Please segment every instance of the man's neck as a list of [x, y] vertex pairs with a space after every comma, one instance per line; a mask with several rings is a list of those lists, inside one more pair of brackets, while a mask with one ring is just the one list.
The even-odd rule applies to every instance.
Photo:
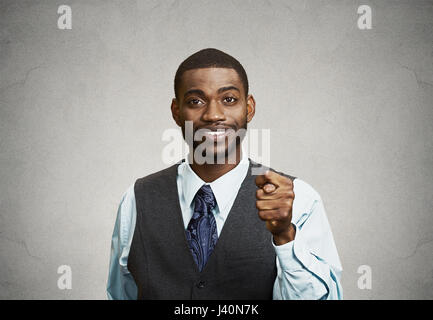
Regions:
[[208, 163], [200, 164], [195, 163], [190, 164], [192, 170], [205, 182], [209, 183], [217, 179], [225, 174], [230, 171], [238, 165], [241, 159], [242, 155], [242, 151], [240, 147], [237, 147], [235, 150], [236, 154], [235, 163], [229, 163], [228, 159], [232, 159], [230, 156], [226, 157], [224, 164], [206, 164]]

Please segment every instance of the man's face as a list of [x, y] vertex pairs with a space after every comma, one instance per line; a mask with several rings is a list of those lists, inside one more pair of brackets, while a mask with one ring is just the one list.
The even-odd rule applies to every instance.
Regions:
[[173, 99], [172, 106], [172, 111], [173, 117], [178, 125], [182, 128], [182, 132], [185, 139], [185, 121], [191, 121], [193, 125], [193, 130], [194, 136], [199, 129], [204, 133], [201, 141], [193, 141], [193, 150], [201, 143], [212, 144], [207, 150], [212, 150], [214, 157], [224, 152], [225, 157], [236, 149], [240, 147], [240, 139], [235, 139], [235, 133], [240, 129], [246, 129], [249, 121], [253, 118], [255, 109], [255, 103], [254, 98], [250, 95], [246, 96], [244, 87], [237, 73], [234, 69], [226, 68], [200, 68], [186, 71], [182, 76], [181, 82], [177, 94], [177, 99]]

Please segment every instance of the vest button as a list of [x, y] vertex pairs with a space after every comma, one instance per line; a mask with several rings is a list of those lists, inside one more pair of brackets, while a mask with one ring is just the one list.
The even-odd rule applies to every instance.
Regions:
[[197, 288], [201, 289], [205, 287], [205, 282], [203, 281], [199, 281], [201, 282], [198, 282], [196, 286], [197, 286]]

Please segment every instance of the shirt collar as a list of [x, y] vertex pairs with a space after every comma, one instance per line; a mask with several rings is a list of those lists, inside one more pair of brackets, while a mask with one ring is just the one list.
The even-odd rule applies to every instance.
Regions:
[[183, 168], [179, 173], [182, 179], [182, 186], [185, 203], [190, 207], [197, 191], [205, 184], [209, 184], [215, 196], [218, 207], [220, 212], [225, 212], [225, 210], [233, 196], [237, 195], [240, 187], [248, 171], [249, 165], [249, 161], [242, 151], [241, 159], [237, 166], [222, 176], [210, 183], [204, 182], [192, 169], [187, 161], [184, 162]]

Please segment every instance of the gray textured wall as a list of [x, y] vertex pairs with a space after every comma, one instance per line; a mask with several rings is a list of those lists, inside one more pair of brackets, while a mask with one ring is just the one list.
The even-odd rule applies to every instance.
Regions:
[[[165, 167], [161, 159], [163, 130], [176, 127], [170, 115], [173, 76], [179, 63], [190, 54], [205, 47], [216, 47], [238, 58], [247, 70], [258, 108], [251, 128], [271, 128], [271, 163], [274, 168], [298, 176], [312, 185], [322, 195], [344, 269], [342, 281], [346, 299], [433, 298], [433, 32], [433, 1], [421, 1], [110, 1], [0, 1], [0, 298], [104, 299], [112, 232], [118, 203], [122, 194], [135, 179]], [[373, 29], [359, 30], [357, 7], [364, 3], [373, 9]], [[59, 30], [57, 9], [62, 3], [72, 7], [72, 30]], [[57, 269], [61, 264], [72, 267], [72, 290], [59, 290]], [[372, 289], [362, 290], [357, 287], [359, 265], [369, 265], [372, 270]]]

